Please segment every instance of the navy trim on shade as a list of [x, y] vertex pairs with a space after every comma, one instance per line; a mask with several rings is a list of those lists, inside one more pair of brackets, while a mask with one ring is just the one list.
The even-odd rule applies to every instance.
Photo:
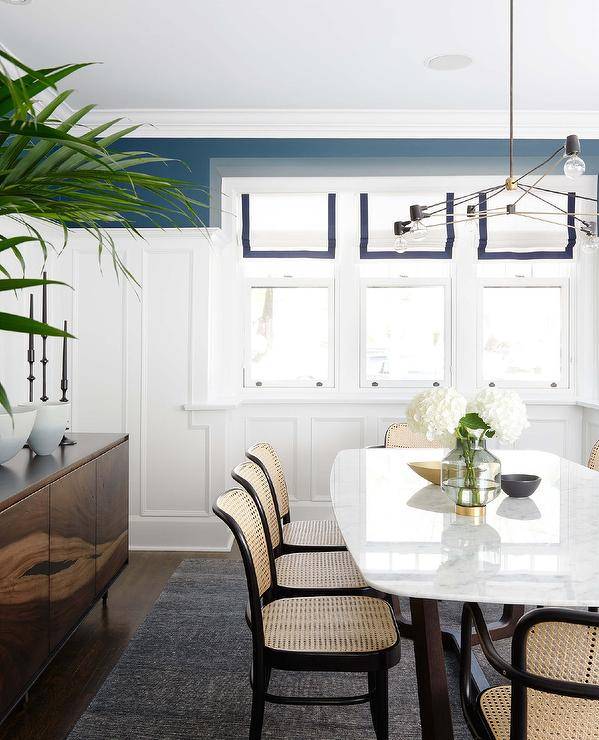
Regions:
[[441, 251], [409, 250], [403, 253], [399, 253], [391, 250], [368, 250], [369, 231], [368, 202], [368, 193], [360, 193], [360, 259], [452, 259], [453, 247], [455, 239], [454, 212], [454, 193], [446, 193], [446, 227], [447, 233], [445, 243], [445, 249]]
[[[556, 251], [543, 251], [521, 252], [504, 251], [500, 252], [486, 252], [488, 243], [487, 218], [479, 218], [479, 235], [478, 260], [496, 260], [507, 259], [520, 260], [543, 259], [573, 259], [574, 246], [576, 242], [576, 233], [574, 216], [576, 205], [576, 196], [575, 192], [568, 192], [567, 197], [567, 225], [568, 239], [564, 250], [560, 252]], [[479, 193], [479, 212], [486, 211], [487, 198], [485, 193]]]
[[336, 194], [330, 193], [328, 197], [328, 250], [322, 250], [252, 250], [250, 240], [250, 199], [248, 194], [241, 194], [241, 205], [242, 225], [241, 238], [244, 258], [279, 258], [296, 259], [300, 258], [317, 259], [335, 259], [336, 241]]

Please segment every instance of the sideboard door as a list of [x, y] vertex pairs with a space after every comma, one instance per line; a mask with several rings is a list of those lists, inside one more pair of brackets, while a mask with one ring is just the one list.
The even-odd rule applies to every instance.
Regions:
[[47, 660], [49, 652], [49, 635], [48, 612], [49, 584], [48, 566], [49, 554], [49, 490], [45, 487], [0, 513], [0, 717], [6, 712]]
[[128, 442], [123, 442], [97, 459], [97, 526], [96, 549], [96, 593], [101, 592], [128, 560], [128, 479], [129, 467]]
[[95, 527], [96, 505], [96, 463], [92, 461], [66, 475], [50, 485], [50, 638], [51, 650], [56, 647], [91, 605], [95, 595]]

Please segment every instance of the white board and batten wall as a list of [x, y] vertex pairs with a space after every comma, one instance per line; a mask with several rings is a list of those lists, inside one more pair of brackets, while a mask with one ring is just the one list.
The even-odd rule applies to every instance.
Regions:
[[[145, 242], [115, 231], [115, 240], [127, 266], [144, 286], [136, 291], [124, 281], [116, 282], [109, 259], [103, 260], [103, 275], [98, 268], [97, 246], [87, 234], [75, 231], [65, 253], [49, 258], [49, 275], [73, 285], [75, 290], [51, 289], [49, 319], [55, 325], [66, 319], [79, 340], [70, 343], [70, 397], [72, 401], [72, 430], [81, 432], [126, 431], [130, 434], [130, 479], [131, 547], [135, 549], [226, 550], [232, 545], [229, 533], [210, 512], [219, 493], [234, 485], [229, 473], [252, 443], [265, 439], [273, 444], [283, 459], [292, 499], [292, 516], [303, 518], [330, 517], [329, 476], [334, 456], [341, 449], [381, 443], [388, 424], [404, 418], [409, 395], [385, 389], [381, 395], [338, 392], [302, 397], [299, 393], [266, 397], [241, 393], [240, 366], [241, 291], [236, 230], [225, 223], [222, 230], [147, 230]], [[560, 395], [559, 400], [532, 398], [528, 408], [531, 425], [517, 446], [547, 450], [577, 461], [584, 460], [599, 434], [599, 405]], [[25, 336], [2, 336], [0, 371], [13, 401], [24, 400], [26, 392]], [[60, 340], [48, 340], [50, 398], [59, 398]], [[25, 314], [27, 293], [17, 300]]]

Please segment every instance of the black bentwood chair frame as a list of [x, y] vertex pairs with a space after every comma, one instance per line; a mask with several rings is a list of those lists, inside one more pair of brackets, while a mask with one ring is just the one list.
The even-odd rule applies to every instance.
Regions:
[[[369, 702], [377, 740], [388, 740], [388, 670], [400, 661], [399, 634], [389, 604], [381, 599], [362, 596], [335, 596], [274, 599], [266, 539], [267, 533], [255, 501], [246, 490], [232, 489], [221, 495], [212, 510], [232, 531], [242, 556], [249, 594], [249, 613], [246, 618], [252, 634], [253, 654], [250, 682], [252, 690], [252, 707], [249, 740], [261, 740], [265, 702], [293, 705], [352, 705]], [[268, 692], [272, 668], [283, 670], [302, 671], [361, 672], [368, 674], [368, 693], [352, 696], [320, 697], [283, 696]]]
[[[593, 677], [599, 681], [599, 639], [599, 614], [560, 608], [542, 608], [528, 612], [519, 620], [512, 638], [512, 664], [507, 662], [496, 652], [479, 604], [465, 603], [463, 609], [461, 629], [460, 689], [463, 712], [473, 736], [487, 740], [544, 740], [548, 737], [570, 740], [595, 737], [599, 723], [599, 705], [593, 701], [579, 702], [575, 706], [565, 707], [559, 703], [561, 697], [583, 700], [599, 700], [599, 685], [588, 681]], [[471, 669], [471, 636], [474, 625], [482, 651], [491, 666], [512, 683], [510, 687], [496, 687], [477, 693], [475, 689]], [[580, 675], [580, 681], [572, 681], [531, 672], [526, 668], [531, 661], [549, 671], [556, 666], [563, 675]], [[539, 710], [540, 704], [543, 727], [533, 726], [529, 735], [528, 716]], [[538, 632], [536, 637], [537, 645], [527, 645], [536, 628]], [[554, 630], [551, 641], [543, 637], [548, 628]], [[489, 694], [490, 702], [485, 702], [485, 695], [494, 691], [496, 696]]]
[[278, 518], [281, 523], [281, 552], [332, 551], [346, 550], [346, 545], [336, 523], [328, 520], [305, 520], [291, 521], [288, 490], [281, 462], [276, 450], [269, 443], [260, 442], [253, 445], [246, 453], [246, 457], [260, 467], [267, 478], [275, 503]]
[[234, 480], [243, 486], [255, 501], [266, 535], [272, 582], [275, 596], [336, 595], [352, 594], [361, 595], [381, 595], [370, 588], [363, 578], [348, 550], [328, 550], [284, 552], [282, 545], [283, 530], [275, 496], [264, 468], [252, 461], [248, 460], [236, 466], [231, 473]]

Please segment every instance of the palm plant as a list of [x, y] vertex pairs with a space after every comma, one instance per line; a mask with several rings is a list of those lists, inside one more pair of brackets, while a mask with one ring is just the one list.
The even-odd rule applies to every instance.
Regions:
[[[107, 226], [123, 228], [136, 236], [141, 236], [135, 224], [144, 219], [150, 227], [184, 223], [192, 226], [203, 226], [197, 209], [206, 205], [205, 190], [185, 181], [144, 171], [145, 165], [170, 162], [165, 158], [143, 151], [114, 151], [115, 142], [135, 130], [137, 126], [109, 132], [122, 119], [116, 119], [91, 129], [82, 128], [82, 121], [94, 106], [89, 104], [60, 121], [55, 113], [74, 91], [57, 92], [56, 84], [88, 64], [71, 64], [45, 69], [32, 69], [0, 49], [0, 218], [0, 262], [0, 292], [56, 283], [38, 278], [26, 278], [26, 251], [35, 243], [42, 250], [45, 262], [49, 248], [61, 252], [69, 240], [69, 228], [74, 226], [84, 229], [97, 240], [99, 260], [107, 251], [117, 274], [136, 282], [122, 261]], [[62, 330], [23, 316], [0, 312], [0, 330], [64, 337]], [[61, 227], [63, 236], [61, 245], [51, 244], [43, 234], [43, 223]], [[23, 277], [12, 278], [2, 258], [11, 254], [19, 261]], [[7, 220], [17, 223], [20, 236], [3, 236], [2, 225]], [[0, 381], [0, 404], [10, 413], [10, 402]], [[46, 91], [53, 92], [50, 102], [40, 106], [35, 97]], [[200, 190], [202, 200], [198, 200], [190, 194]]]

